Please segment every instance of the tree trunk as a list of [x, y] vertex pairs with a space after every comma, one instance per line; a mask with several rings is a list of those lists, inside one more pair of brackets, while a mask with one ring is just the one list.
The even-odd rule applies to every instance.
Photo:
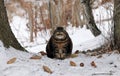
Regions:
[[54, 13], [55, 8], [53, 4], [53, 0], [50, 0], [49, 3], [49, 11], [50, 21], [51, 27], [52, 31], [51, 29], [51, 35], [55, 29], [55, 11]]
[[87, 21], [88, 26], [91, 31], [95, 37], [96, 36], [97, 36], [101, 34], [101, 31], [98, 29], [94, 20], [93, 14], [92, 13], [92, 9], [90, 5], [90, 0], [81, 0], [81, 3], [83, 3], [83, 7], [84, 7], [85, 14]]
[[34, 23], [33, 22], [34, 18], [33, 17], [33, 13], [32, 6], [30, 5], [28, 6], [32, 8], [27, 9], [29, 17], [29, 21], [30, 29], [30, 42], [31, 42], [35, 41], [33, 39], [33, 34], [34, 30], [33, 32], [34, 27]]
[[9, 25], [7, 14], [6, 9], [4, 5], [4, 0], [0, 0], [0, 39], [3, 43], [6, 48], [9, 48], [10, 46], [14, 47], [14, 48], [22, 51], [26, 51], [19, 43], [15, 37], [12, 31], [11, 30], [10, 26]]
[[114, 0], [114, 17], [113, 15], [114, 19], [113, 17], [114, 23], [114, 45], [116, 49], [120, 49], [120, 3], [119, 5], [120, 1], [120, 0]]

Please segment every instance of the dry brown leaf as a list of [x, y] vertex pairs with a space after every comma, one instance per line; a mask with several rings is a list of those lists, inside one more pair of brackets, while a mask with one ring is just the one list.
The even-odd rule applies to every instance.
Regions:
[[40, 54], [43, 56], [48, 54], [43, 51], [40, 52]]
[[102, 55], [100, 55], [96, 58], [102, 58]]
[[93, 51], [89, 49], [86, 51], [90, 53]]
[[92, 53], [91, 56], [97, 56], [97, 53], [95, 52], [96, 53]]
[[81, 52], [78, 50], [76, 50], [74, 54], [79, 54]]
[[70, 61], [70, 66], [76, 66], [76, 63], [72, 61]]
[[15, 57], [11, 59], [7, 62], [7, 64], [11, 64], [15, 62], [16, 61], [16, 57]]
[[44, 71], [51, 74], [52, 73], [53, 73], [49, 67], [45, 66], [43, 66]]
[[41, 56], [36, 56], [38, 55], [30, 57], [30, 59], [41, 59]]
[[80, 63], [80, 66], [83, 67], [84, 67], [84, 63]]
[[92, 61], [91, 63], [91, 67], [92, 66], [96, 68], [97, 67], [94, 61]]
[[73, 58], [78, 57], [78, 54], [71, 54], [71, 56], [69, 57]]

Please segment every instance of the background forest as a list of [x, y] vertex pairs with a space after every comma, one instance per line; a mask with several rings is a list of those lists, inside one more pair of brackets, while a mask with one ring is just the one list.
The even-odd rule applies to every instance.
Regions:
[[[36, 48], [40, 48], [39, 45], [43, 46], [45, 48], [42, 48], [38, 51], [45, 50], [46, 43], [47, 43], [52, 33], [57, 26], [64, 26], [70, 35], [75, 46], [76, 45], [80, 44], [88, 40], [93, 39], [94, 37], [88, 28], [88, 20], [86, 17], [84, 5], [80, 0], [39, 0], [5, 0], [5, 3], [7, 11], [10, 24], [11, 27], [15, 35], [19, 41], [24, 47], [32, 51], [35, 50], [33, 51], [39, 50]], [[112, 22], [113, 12], [113, 2], [110, 0], [91, 0], [90, 2], [90, 6], [92, 7], [94, 19], [99, 29], [104, 30], [102, 34], [108, 40], [105, 35], [105, 33], [110, 35], [111, 33]], [[80, 49], [82, 50], [86, 50], [90, 48], [85, 48], [87, 49]], [[100, 43], [100, 47], [102, 44], [104, 43]], [[31, 48], [35, 48], [33, 49], [31, 50]], [[75, 50], [77, 50], [76, 47]], [[104, 41], [103, 39], [102, 42]], [[86, 32], [85, 30], [86, 28]], [[94, 48], [96, 48], [95, 46]], [[77, 33], [78, 32], [80, 33]]]

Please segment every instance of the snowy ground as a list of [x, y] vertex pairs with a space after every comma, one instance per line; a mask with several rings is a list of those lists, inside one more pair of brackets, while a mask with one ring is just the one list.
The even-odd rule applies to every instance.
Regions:
[[[26, 25], [28, 21], [25, 18], [17, 16], [14, 16], [12, 21], [10, 24], [13, 31], [15, 35], [19, 41], [30, 53], [23, 52], [16, 50], [12, 48], [6, 49], [0, 41], [0, 76], [119, 76], [120, 74], [120, 55], [116, 53], [103, 54], [100, 58], [97, 56], [93, 56], [82, 54], [83, 53], [78, 54], [78, 56], [74, 58], [69, 58], [62, 60], [55, 59], [51, 59], [46, 56], [42, 56], [42, 58], [37, 60], [33, 59], [31, 59], [29, 58], [36, 55], [41, 56], [38, 52], [43, 51], [45, 51], [46, 43], [46, 42], [44, 41], [49, 40], [50, 36], [49, 31], [48, 29], [47, 32], [43, 31], [38, 33], [38, 37], [36, 38], [35, 39], [33, 43], [30, 43], [29, 40], [29, 31]], [[110, 25], [112, 24], [111, 21], [104, 21], [106, 22], [101, 22], [97, 24], [99, 28], [102, 32], [102, 34], [96, 37], [94, 37], [90, 31], [84, 26], [84, 28], [79, 28], [71, 27], [71, 25], [66, 29], [70, 36], [73, 42], [73, 53], [77, 50], [84, 51], [82, 50], [94, 49], [101, 46], [103, 44], [109, 39], [108, 37], [111, 30], [110, 28], [111, 26]], [[103, 20], [101, 19], [111, 18], [111, 11], [107, 11], [103, 6], [100, 6], [97, 10], [93, 10], [95, 19], [97, 21]], [[53, 72], [52, 74], [48, 73], [43, 70], [43, 66], [48, 66], [51, 70]], [[14, 63], [8, 64], [7, 63], [11, 58], [16, 58], [16, 60]], [[72, 66], [70, 65], [70, 61], [72, 61], [76, 63], [76, 66]], [[94, 62], [97, 67], [95, 67], [91, 66], [91, 63], [93, 60]], [[82, 67], [81, 68], [80, 63], [84, 63], [84, 66]], [[109, 7], [108, 9], [114, 9]]]
[[[120, 55], [116, 53], [105, 54], [101, 56], [103, 57], [98, 58], [98, 56], [91, 56], [83, 54], [78, 54], [78, 57], [73, 58], [69, 58], [64, 60], [51, 59], [46, 56], [42, 56], [42, 58], [37, 60], [33, 59], [30, 59], [30, 57], [34, 56], [35, 54], [28, 53], [19, 51], [12, 48], [6, 49], [3, 46], [1, 42], [0, 45], [0, 76], [119, 76], [120, 74]], [[53, 72], [52, 74], [48, 73], [43, 70], [43, 66], [48, 66], [51, 70]], [[13, 63], [9, 64], [6, 63], [11, 59], [14, 58], [14, 57], [18, 59]], [[70, 66], [70, 61], [72, 61], [76, 63], [76, 66]], [[97, 67], [95, 67], [91, 66], [91, 62], [94, 61]], [[81, 68], [80, 63], [84, 63], [84, 66], [82, 67]], [[35, 55], [40, 55], [41, 54], [37, 54]]]

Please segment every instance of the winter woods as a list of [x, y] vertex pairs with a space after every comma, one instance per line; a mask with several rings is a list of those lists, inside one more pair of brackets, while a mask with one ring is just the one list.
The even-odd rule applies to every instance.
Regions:
[[[5, 0], [5, 5], [6, 7], [9, 20], [9, 24], [10, 22], [11, 24], [12, 29], [15, 25], [16, 26], [13, 22], [15, 16], [22, 18], [23, 18], [27, 21], [26, 22], [24, 26], [28, 28], [25, 30], [29, 31], [29, 36], [28, 34], [29, 40], [29, 42], [34, 42], [39, 35], [43, 36], [44, 40], [45, 39], [47, 43], [49, 41], [47, 40], [45, 35], [47, 35], [48, 31], [48, 29], [51, 30], [51, 35], [52, 33], [56, 27], [61, 26], [65, 27], [72, 25], [72, 27], [81, 28], [85, 25], [89, 30], [90, 28], [91, 33], [95, 36], [97, 36], [101, 34], [101, 30], [98, 28], [102, 27], [98, 25], [103, 25], [102, 22], [111, 20], [113, 16], [111, 15], [113, 14], [108, 12], [108, 13], [110, 17], [105, 17], [105, 18], [101, 15], [97, 15], [102, 13], [100, 12], [99, 12], [95, 14], [94, 10], [95, 10], [101, 6], [102, 6], [106, 9], [113, 11], [114, 10], [110, 8], [114, 6], [104, 5], [105, 4], [110, 2], [111, 3], [113, 2], [110, 0], [84, 0], [86, 1], [82, 0], [35, 0], [37, 1], [29, 0]], [[17, 29], [15, 27], [15, 30], [21, 30], [18, 28], [20, 27], [19, 25]], [[19, 21], [19, 23], [21, 26], [21, 21]], [[25, 39], [28, 40], [28, 38]], [[24, 42], [23, 40], [22, 42]], [[25, 47], [27, 47], [26, 45]]]
[[[90, 18], [86, 18], [90, 16], [87, 15], [92, 15], [92, 14], [93, 13], [89, 10], [87, 10], [86, 4], [83, 2], [79, 0], [39, 0], [34, 1], [32, 0], [12, 0], [8, 1], [6, 0], [5, 3], [7, 9], [9, 21], [11, 21], [13, 17], [13, 15], [18, 15], [16, 16], [25, 17], [27, 20], [28, 18], [28, 23], [25, 25], [29, 28], [30, 32], [30, 42], [32, 42], [34, 41], [34, 37], [37, 37], [37, 33], [42, 30], [50, 29], [54, 30], [57, 26], [63, 26], [65, 27], [69, 25], [70, 24], [72, 24], [72, 26], [79, 27], [83, 27], [83, 25], [87, 25], [90, 30], [91, 28], [91, 31], [95, 37], [101, 33], [99, 29], [96, 26], [94, 19], [94, 17]], [[88, 8], [90, 7], [91, 9], [94, 8], [99, 7], [95, 5], [93, 0], [91, 1], [88, 0], [87, 3], [90, 4]], [[89, 11], [91, 12], [91, 14], [90, 13], [86, 13], [84, 12]], [[103, 2], [99, 2], [98, 0], [98, 4], [100, 4]], [[93, 19], [92, 21], [88, 19]], [[97, 33], [94, 32], [98, 31], [97, 32]], [[52, 30], [51, 32], [53, 32]]]
[[[0, 68], [1, 66], [0, 70], [1, 76], [14, 76], [18, 75], [27, 76], [40, 76], [44, 75], [46, 76], [50, 76], [50, 74], [53, 76], [78, 76], [82, 75], [86, 76], [103, 75], [110, 75], [119, 76], [120, 71], [119, 68], [120, 67], [119, 63], [120, 57], [119, 52], [120, 46], [120, 36], [119, 32], [120, 34], [119, 28], [120, 30], [119, 22], [120, 24], [119, 15], [119, 9], [120, 9], [119, 5], [120, 1], [118, 0], [114, 0], [114, 4], [111, 0], [5, 0], [5, 6], [4, 4], [4, 0], [1, 0], [0, 3], [0, 56]], [[54, 59], [50, 59], [45, 51], [46, 44], [49, 43], [48, 41], [53, 34], [52, 33], [59, 25], [59, 27], [63, 26], [65, 30], [69, 35], [73, 43], [73, 48], [70, 57], [67, 57], [63, 60], [57, 60], [64, 57], [65, 52], [64, 49], [69, 47], [66, 45], [66, 40], [63, 40], [67, 37], [62, 33], [58, 32], [57, 35], [54, 35], [54, 38], [59, 37], [57, 38], [63, 39], [60, 41], [65, 42], [65, 43], [56, 42], [58, 41], [53, 42], [55, 47], [51, 47], [59, 50], [60, 51], [55, 51], [54, 53], [58, 59], [52, 58]], [[25, 48], [30, 51], [28, 52], [30, 53], [22, 52], [21, 51], [27, 51], [23, 48]], [[65, 50], [70, 51], [70, 48]], [[19, 44], [20, 42], [23, 46], [23, 47]], [[58, 35], [62, 35], [63, 36], [58, 36]], [[9, 17], [9, 21], [8, 23], [8, 19]], [[51, 46], [51, 42], [49, 45]], [[67, 43], [67, 45], [71, 44]], [[112, 42], [112, 46], [111, 48], [111, 44]], [[57, 49], [56, 47], [57, 44]]]

